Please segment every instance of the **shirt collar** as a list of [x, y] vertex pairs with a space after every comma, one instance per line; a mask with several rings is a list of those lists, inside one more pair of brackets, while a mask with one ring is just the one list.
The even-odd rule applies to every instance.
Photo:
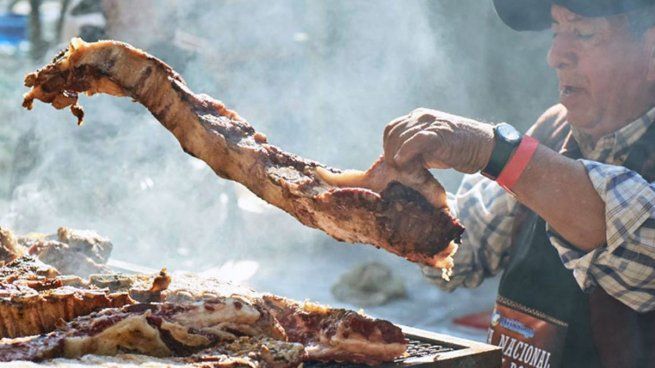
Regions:
[[581, 153], [584, 158], [600, 162], [618, 165], [623, 164], [626, 159], [629, 152], [629, 148], [644, 135], [655, 119], [655, 106], [644, 115], [618, 130], [602, 137], [594, 144], [590, 136], [576, 129], [572, 125], [571, 130], [573, 137], [577, 143]]

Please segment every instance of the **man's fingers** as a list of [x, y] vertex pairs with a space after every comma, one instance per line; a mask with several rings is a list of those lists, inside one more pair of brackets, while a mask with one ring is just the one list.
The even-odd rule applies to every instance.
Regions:
[[430, 147], [434, 137], [432, 134], [424, 131], [420, 131], [409, 138], [402, 143], [393, 157], [393, 160], [397, 166], [401, 167], [424, 153]]
[[398, 124], [389, 131], [387, 138], [388, 152], [392, 154], [395, 153], [395, 149], [397, 149], [404, 141], [418, 132], [429, 127], [430, 123], [418, 123], [412, 120], [407, 120]]
[[384, 152], [385, 156], [393, 157], [394, 154], [399, 145], [399, 136], [406, 128], [408, 124], [408, 120], [402, 120], [391, 127], [384, 136], [383, 147]]
[[407, 119], [405, 119], [393, 125], [389, 130], [386, 135], [388, 139], [388, 140], [392, 140], [396, 137], [409, 126], [411, 125], [411, 120]]
[[408, 115], [404, 115], [393, 120], [385, 126], [383, 134], [383, 139], [384, 143], [388, 139], [389, 133], [394, 127], [408, 118]]
[[422, 124], [418, 124], [411, 126], [400, 132], [399, 131], [398, 137], [400, 142], [403, 142], [415, 135], [417, 133], [428, 128], [429, 127], [429, 123], [420, 123]]

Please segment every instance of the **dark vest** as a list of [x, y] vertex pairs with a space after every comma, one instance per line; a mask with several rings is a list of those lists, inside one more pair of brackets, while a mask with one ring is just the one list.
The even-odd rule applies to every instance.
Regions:
[[[622, 368], [641, 367], [655, 367], [655, 313], [637, 313], [598, 287], [592, 293], [584, 293], [576, 282], [571, 271], [565, 268], [557, 252], [548, 239], [544, 220], [524, 206], [520, 206], [514, 228], [511, 259], [501, 279], [499, 290], [499, 298], [510, 300], [555, 318], [568, 324], [562, 359], [562, 367], [618, 367]], [[529, 133], [542, 143], [563, 154], [574, 159], [581, 158], [580, 151], [570, 132], [570, 128], [565, 121], [565, 110], [552, 110], [550, 118], [540, 120]], [[655, 123], [630, 150], [624, 166], [639, 173], [650, 182], [655, 181]]]

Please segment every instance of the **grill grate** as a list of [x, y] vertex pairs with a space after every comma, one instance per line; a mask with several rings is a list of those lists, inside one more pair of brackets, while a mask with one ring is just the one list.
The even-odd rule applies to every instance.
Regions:
[[[456, 345], [446, 345], [433, 343], [425, 340], [419, 340], [411, 338], [408, 338], [409, 342], [407, 349], [408, 356], [395, 360], [394, 363], [384, 365], [389, 367], [405, 365], [412, 365], [407, 361], [412, 359], [433, 356], [437, 354], [449, 352], [464, 348]], [[303, 367], [310, 368], [370, 368], [369, 366], [361, 364], [324, 363], [318, 362], [306, 362]]]
[[399, 363], [408, 358], [424, 357], [427, 356], [456, 350], [455, 346], [448, 346], [431, 343], [429, 342], [410, 339], [407, 351], [410, 357], [398, 359]]

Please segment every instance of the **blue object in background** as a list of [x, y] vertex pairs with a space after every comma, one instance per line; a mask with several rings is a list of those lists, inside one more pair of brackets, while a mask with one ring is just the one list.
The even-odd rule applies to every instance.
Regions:
[[0, 13], [0, 44], [18, 45], [21, 42], [27, 39], [27, 33], [28, 21], [27, 16], [10, 13]]

